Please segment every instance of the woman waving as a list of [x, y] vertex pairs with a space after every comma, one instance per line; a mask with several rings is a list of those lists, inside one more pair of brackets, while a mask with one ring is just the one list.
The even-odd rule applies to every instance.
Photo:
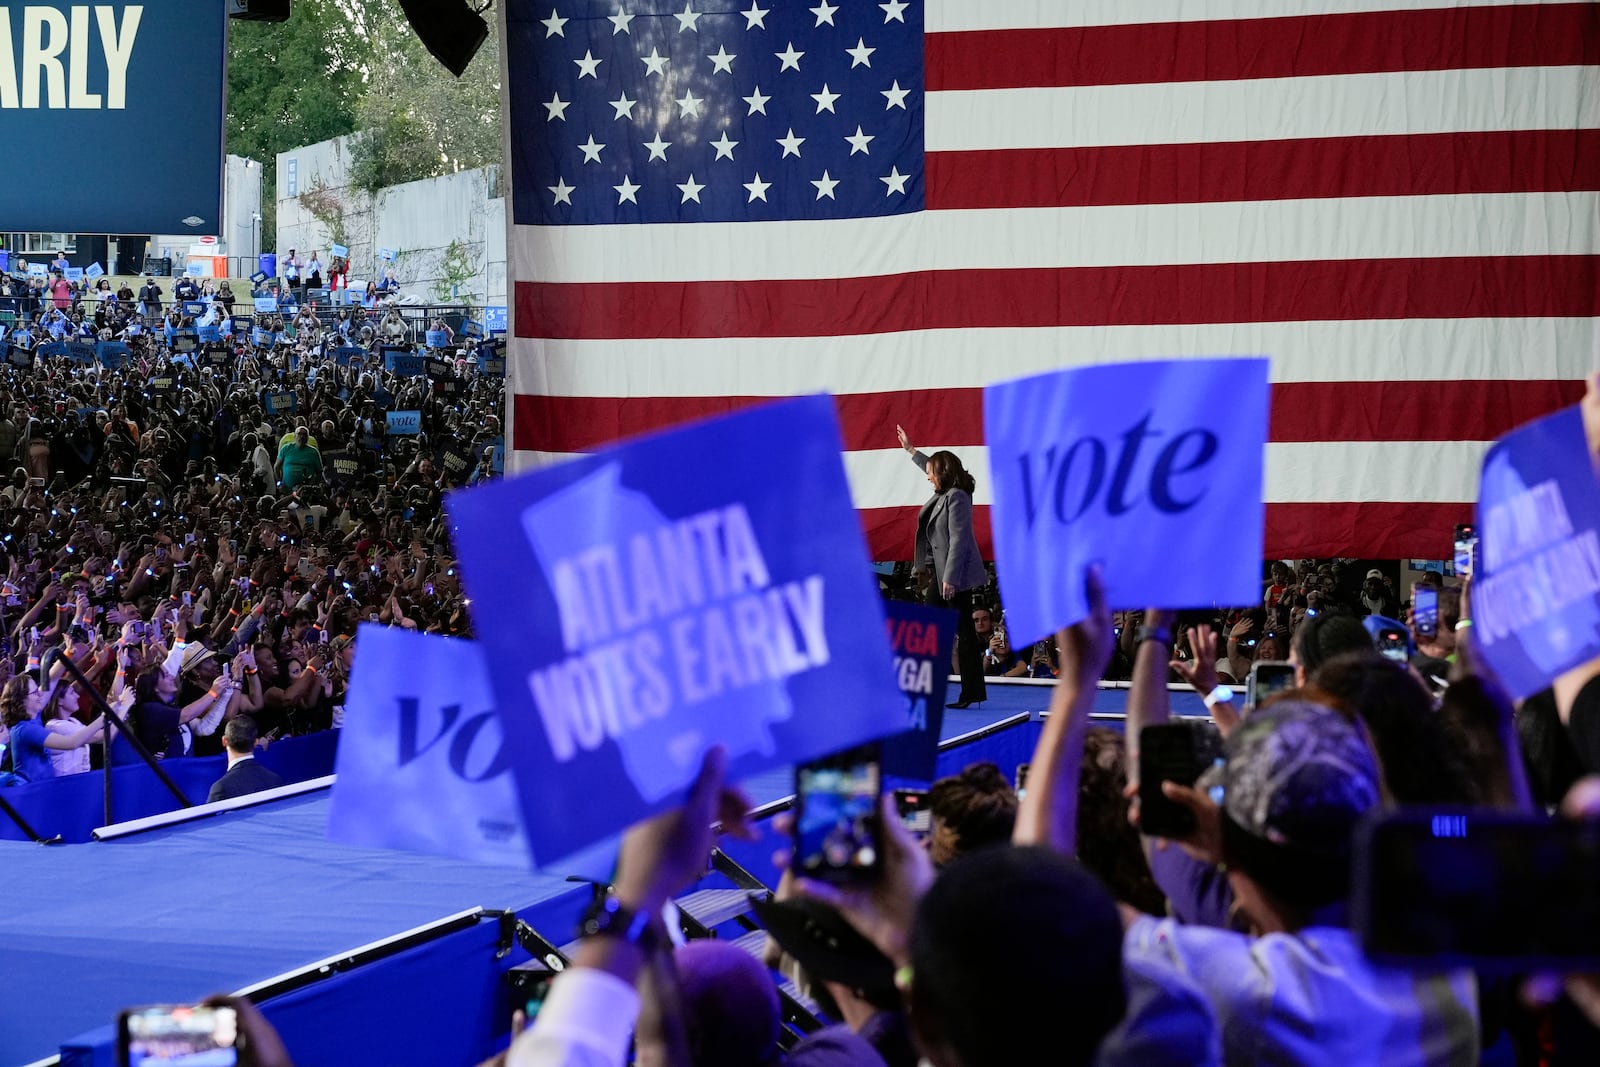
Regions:
[[972, 495], [976, 482], [955, 454], [944, 449], [928, 457], [913, 447], [903, 428], [896, 426], [900, 445], [908, 452], [933, 488], [933, 496], [920, 508], [914, 550], [914, 569], [929, 578], [925, 596], [930, 605], [955, 608], [958, 614], [956, 650], [961, 682], [960, 699], [947, 706], [960, 709], [986, 700], [986, 689], [981, 660], [982, 652], [973, 623], [973, 591], [986, 583], [987, 576], [972, 526]]

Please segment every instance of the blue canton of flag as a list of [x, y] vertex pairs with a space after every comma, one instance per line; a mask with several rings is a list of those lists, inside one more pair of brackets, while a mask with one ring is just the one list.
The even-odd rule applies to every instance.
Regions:
[[687, 0], [678, 8], [667, 0], [509, 0], [507, 14], [515, 223], [524, 225], [605, 224], [856, 218], [920, 211], [924, 205], [923, 25], [919, 2], [853, 0], [750, 0], [742, 11], [733, 6], [746, 0]]

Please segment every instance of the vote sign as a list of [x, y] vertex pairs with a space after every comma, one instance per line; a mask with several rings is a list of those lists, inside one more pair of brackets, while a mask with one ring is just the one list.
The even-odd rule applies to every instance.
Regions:
[[958, 618], [956, 612], [895, 599], [884, 603], [888, 636], [893, 652], [895, 681], [904, 698], [905, 715], [904, 730], [882, 741], [881, 762], [883, 775], [929, 782], [934, 778], [944, 714], [946, 692]]
[[[558, 858], [679, 801], [708, 748], [719, 743], [728, 748], [730, 781], [901, 730], [906, 724], [905, 700], [895, 686], [879, 600], [843, 468], [835, 408], [827, 396], [784, 401], [619, 445], [559, 465], [447, 497], [474, 617], [509, 740], [530, 840], [537, 855]], [[774, 479], [767, 459], [773, 440], [783, 441], [785, 476]]]
[[1087, 615], [1083, 577], [1089, 564], [1099, 561], [1114, 608], [1181, 607], [1253, 603], [1259, 600], [1264, 531], [1263, 466], [1269, 403], [1268, 362], [1264, 359], [1218, 359], [1101, 365], [1060, 371], [987, 387], [984, 395], [985, 429], [994, 488], [992, 517], [998, 574], [1006, 593], [1008, 621], [1015, 639], [1034, 641]]
[[403, 411], [390, 411], [386, 413], [386, 427], [388, 435], [414, 435], [421, 432], [420, 411], [416, 410], [405, 410]]
[[1471, 588], [1472, 632], [1479, 650], [1515, 700], [1546, 689], [1557, 676], [1600, 655], [1600, 488], [1588, 452], [1580, 408], [1574, 406], [1521, 427], [1499, 440], [1485, 455], [1478, 504], [1479, 560]]

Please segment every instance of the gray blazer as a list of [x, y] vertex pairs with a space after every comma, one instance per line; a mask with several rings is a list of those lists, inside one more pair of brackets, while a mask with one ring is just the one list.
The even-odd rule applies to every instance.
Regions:
[[[987, 575], [972, 526], [972, 502], [969, 493], [957, 488], [949, 488], [932, 496], [923, 506], [919, 514], [915, 545], [915, 566], [920, 569], [931, 570], [937, 582], [949, 583], [957, 592], [977, 588], [987, 583]], [[917, 450], [911, 457], [920, 469], [926, 470], [928, 457]]]

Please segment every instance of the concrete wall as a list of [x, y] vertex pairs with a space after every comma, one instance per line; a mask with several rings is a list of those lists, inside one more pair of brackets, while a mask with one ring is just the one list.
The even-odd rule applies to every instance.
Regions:
[[506, 304], [505, 208], [498, 167], [481, 168], [383, 189], [373, 197], [349, 185], [349, 138], [339, 138], [281, 153], [277, 160], [277, 229], [275, 242], [263, 241], [263, 250], [278, 250], [281, 259], [293, 247], [303, 260], [315, 249], [326, 266], [335, 230], [335, 213], [350, 251], [352, 282], [379, 278], [388, 264], [377, 257], [380, 247], [396, 252], [393, 268], [405, 294], [430, 303], [438, 300], [444, 260], [452, 243], [459, 241], [473, 275], [460, 285], [455, 301], [477, 306]]

